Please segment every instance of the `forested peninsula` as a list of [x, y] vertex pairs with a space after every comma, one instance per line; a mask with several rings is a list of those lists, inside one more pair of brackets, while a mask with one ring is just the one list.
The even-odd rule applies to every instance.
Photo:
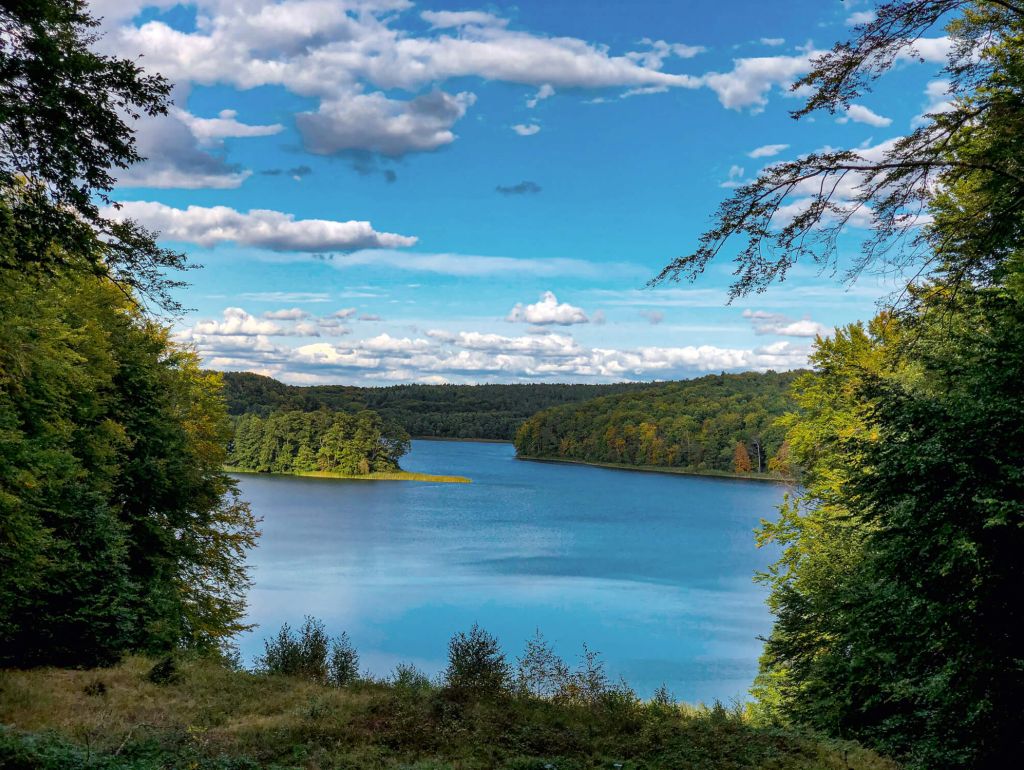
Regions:
[[400, 468], [399, 459], [410, 450], [410, 438], [403, 429], [370, 410], [349, 414], [321, 409], [313, 412], [275, 411], [265, 417], [255, 414], [245, 414], [233, 419], [233, 435], [228, 447], [226, 466], [231, 471], [289, 474], [361, 479], [444, 481], [469, 481], [462, 477], [407, 473]]
[[613, 466], [782, 478], [794, 472], [788, 460], [789, 452], [780, 418], [795, 407], [789, 390], [800, 372], [711, 375], [689, 381], [674, 382], [545, 410], [525, 421], [517, 431], [515, 444], [518, 456], [528, 459], [566, 460]]

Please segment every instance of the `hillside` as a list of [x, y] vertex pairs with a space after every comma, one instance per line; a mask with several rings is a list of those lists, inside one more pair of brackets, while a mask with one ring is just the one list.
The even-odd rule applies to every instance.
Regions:
[[547, 409], [530, 418], [519, 428], [515, 440], [518, 455], [526, 458], [567, 460], [653, 468], [671, 468], [697, 471], [763, 474], [772, 470], [785, 471], [784, 430], [775, 424], [778, 418], [794, 406], [789, 394], [790, 385], [800, 372], [749, 373], [712, 375], [693, 380], [676, 382]]
[[369, 408], [386, 419], [397, 422], [413, 437], [431, 437], [512, 440], [516, 430], [523, 421], [537, 412], [554, 406], [579, 402], [601, 396], [639, 391], [652, 386], [644, 383], [626, 383], [606, 385], [575, 384], [433, 385], [414, 384], [383, 387], [362, 387], [339, 385], [311, 386], [291, 386], [261, 375], [239, 372], [223, 374], [229, 413], [235, 415], [254, 413], [266, 416], [272, 411], [289, 410], [313, 411], [324, 407], [354, 413]]
[[805, 732], [756, 727], [731, 708], [695, 709], [664, 701], [643, 703], [625, 694], [611, 694], [589, 702], [561, 703], [514, 694], [492, 699], [465, 698], [427, 681], [407, 667], [403, 676], [388, 682], [365, 681], [338, 688], [291, 676], [250, 674], [201, 660], [181, 664], [171, 680], [161, 684], [151, 681], [152, 660], [132, 657], [113, 669], [0, 671], [0, 767], [45, 769], [160, 770], [167, 768], [218, 770], [365, 768], [420, 770], [476, 769], [539, 770], [546, 768], [700, 768], [704, 770], [849, 770], [895, 770], [896, 765], [852, 743], [820, 739]]

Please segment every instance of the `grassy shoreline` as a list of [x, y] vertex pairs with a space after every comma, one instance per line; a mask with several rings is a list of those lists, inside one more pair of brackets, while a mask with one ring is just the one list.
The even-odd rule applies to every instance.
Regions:
[[527, 456], [517, 454], [515, 459], [532, 462], [570, 464], [618, 470], [637, 472], [707, 477], [745, 481], [765, 482], [779, 484], [793, 484], [794, 480], [786, 477], [761, 474], [742, 474], [708, 469], [704, 470], [657, 466], [640, 466], [627, 464], [587, 461], [562, 458]]
[[377, 472], [360, 475], [347, 474], [325, 471], [271, 473], [255, 471], [229, 466], [224, 466], [223, 470], [228, 473], [239, 474], [273, 476], [289, 476], [364, 481], [415, 481], [433, 483], [472, 483], [471, 479], [461, 476], [428, 474], [404, 471], [386, 472]]

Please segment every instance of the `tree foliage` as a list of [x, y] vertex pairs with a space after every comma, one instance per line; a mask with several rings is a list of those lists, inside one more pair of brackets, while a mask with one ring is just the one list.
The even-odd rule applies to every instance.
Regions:
[[109, 280], [76, 275], [42, 279], [0, 270], [0, 458], [0, 661], [10, 664], [109, 662], [126, 649], [158, 651], [180, 646], [208, 649], [242, 628], [247, 577], [243, 555], [256, 536], [254, 520], [221, 470], [230, 429], [216, 376], [202, 371], [194, 354], [172, 345], [166, 329], [148, 320]]
[[353, 415], [321, 410], [316, 412], [285, 411], [273, 413], [265, 419], [255, 414], [242, 415], [234, 420], [234, 434], [228, 457], [228, 465], [247, 470], [278, 473], [324, 471], [355, 475], [399, 470], [399, 458], [409, 451], [410, 439], [401, 428], [387, 422], [374, 412], [365, 410]]
[[810, 88], [810, 98], [797, 115], [845, 108], [899, 60], [912, 54], [916, 40], [939, 25], [949, 34], [949, 111], [929, 116], [920, 127], [870, 157], [858, 151], [820, 153], [771, 167], [725, 202], [693, 255], [668, 265], [662, 277], [699, 273], [734, 237], [740, 242], [733, 297], [764, 288], [806, 256], [832, 266], [840, 239], [855, 221], [868, 220], [872, 228], [851, 274], [870, 268], [913, 274], [899, 302], [866, 325], [855, 324], [816, 344], [814, 371], [794, 384], [795, 412], [785, 420], [787, 455], [802, 468], [803, 488], [788, 499], [776, 521], [764, 523], [760, 538], [783, 545], [782, 557], [762, 578], [771, 588], [769, 604], [776, 616], [755, 688], [761, 718], [805, 724], [839, 737], [860, 739], [904, 760], [909, 768], [1002, 768], [1018, 763], [1024, 745], [1019, 705], [1024, 689], [1020, 554], [1024, 545], [1024, 402], [1020, 395], [1024, 372], [1023, 153], [1020, 142], [1024, 118], [1024, 6], [998, 0], [892, 0], [877, 7], [877, 18], [815, 62], [812, 70], [796, 87]]
[[641, 391], [609, 396], [545, 410], [526, 421], [516, 434], [516, 450], [521, 456], [734, 472], [740, 447], [747, 456], [744, 473], [766, 465], [763, 461], [776, 455], [783, 441], [784, 431], [774, 423], [793, 405], [786, 391], [798, 374], [769, 372], [765, 374], [711, 375], [693, 380], [654, 386]]
[[640, 390], [651, 386], [647, 383], [622, 383], [606, 385], [571, 384], [399, 385], [384, 387], [363, 387], [340, 385], [314, 386], [291, 386], [261, 375], [239, 372], [227, 372], [224, 376], [229, 409], [232, 415], [254, 413], [265, 416], [274, 411], [287, 410], [315, 411], [322, 408], [353, 413], [366, 409], [378, 412], [383, 417], [399, 424], [413, 437], [431, 437], [512, 440], [519, 425], [538, 411], [560, 404], [578, 402], [599, 396]]
[[108, 276], [137, 299], [151, 299], [167, 311], [178, 308], [170, 293], [179, 283], [165, 272], [184, 267], [184, 256], [157, 246], [154, 235], [129, 220], [120, 221], [103, 212], [99, 204], [112, 204], [110, 194], [117, 172], [141, 160], [130, 123], [141, 116], [163, 114], [167, 111], [170, 86], [160, 75], [147, 74], [134, 61], [102, 55], [92, 50], [98, 24], [81, 0], [18, 0], [0, 5], [0, 237], [0, 268], [47, 273], [61, 268]]

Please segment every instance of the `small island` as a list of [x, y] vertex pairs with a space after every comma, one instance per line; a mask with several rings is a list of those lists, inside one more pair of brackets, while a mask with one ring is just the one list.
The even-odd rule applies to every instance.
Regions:
[[224, 470], [233, 473], [266, 473], [337, 479], [391, 481], [395, 480], [452, 483], [470, 483], [470, 479], [459, 476], [436, 475], [403, 471], [398, 461], [411, 447], [410, 437], [402, 427], [370, 410], [350, 414], [322, 409], [311, 412], [295, 410], [273, 412], [265, 417], [255, 414], [244, 414], [235, 419]]

